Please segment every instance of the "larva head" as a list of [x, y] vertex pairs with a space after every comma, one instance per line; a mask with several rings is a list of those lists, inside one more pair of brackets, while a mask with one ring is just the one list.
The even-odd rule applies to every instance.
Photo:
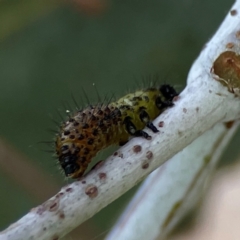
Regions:
[[77, 161], [77, 157], [76, 155], [68, 154], [66, 155], [62, 155], [59, 160], [61, 160], [60, 161], [62, 168], [63, 169], [66, 176], [67, 177], [76, 178], [77, 176], [76, 172], [77, 173], [79, 172], [80, 168], [76, 161]]
[[160, 89], [159, 89], [162, 94], [167, 100], [171, 100], [172, 101], [174, 97], [178, 96], [179, 95], [173, 87], [167, 84], [162, 84], [164, 85], [161, 85]]
[[86, 170], [90, 162], [97, 152], [109, 145], [111, 145], [110, 140], [116, 140], [110, 136], [114, 136], [115, 129], [119, 125], [115, 123], [119, 117], [116, 113], [115, 109], [111, 109], [106, 106], [96, 106], [94, 107], [92, 106], [81, 111], [76, 112], [69, 120], [62, 124], [61, 128], [61, 132], [57, 135], [56, 144], [56, 155], [58, 156], [59, 162], [62, 168], [65, 173], [66, 177], [73, 178], [78, 178], [82, 176]]
[[74, 143], [70, 141], [65, 140], [67, 141], [61, 142], [58, 138], [57, 143], [57, 153], [59, 160], [59, 162], [67, 178], [68, 177], [73, 178], [77, 178], [82, 176], [87, 167], [87, 164], [83, 163], [82, 160], [84, 159], [81, 155], [80, 149]]

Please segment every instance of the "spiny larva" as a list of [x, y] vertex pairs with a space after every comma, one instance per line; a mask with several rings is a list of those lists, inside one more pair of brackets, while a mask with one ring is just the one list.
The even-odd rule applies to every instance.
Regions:
[[159, 131], [152, 122], [152, 121], [167, 108], [173, 106], [173, 98], [179, 95], [174, 88], [168, 84], [164, 84], [159, 87], [152, 87], [132, 93], [128, 94], [114, 102], [106, 104], [98, 104], [94, 106], [90, 106], [82, 110], [77, 111], [70, 116], [68, 120], [61, 125], [59, 134], [57, 134], [56, 143], [56, 152], [59, 162], [67, 177], [74, 178], [81, 177], [84, 173], [93, 157], [101, 150], [111, 145], [115, 144], [124, 145], [128, 140], [130, 136], [142, 137], [146, 139], [152, 138], [143, 130], [146, 126], [155, 133]]

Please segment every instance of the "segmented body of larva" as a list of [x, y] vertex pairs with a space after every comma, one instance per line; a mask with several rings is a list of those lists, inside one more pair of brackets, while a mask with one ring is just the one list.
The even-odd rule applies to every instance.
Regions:
[[123, 145], [127, 142], [130, 136], [134, 136], [143, 137], [147, 139], [152, 137], [142, 130], [147, 127], [155, 133], [159, 130], [153, 125], [152, 121], [167, 108], [173, 106], [173, 100], [178, 94], [173, 87], [167, 84], [165, 84], [158, 87], [154, 87], [128, 94], [116, 101], [108, 104], [99, 104], [94, 106], [90, 106], [73, 114], [66, 122], [62, 124], [60, 133], [57, 135], [56, 144], [56, 152], [59, 162], [67, 177], [76, 178], [81, 177], [84, 173], [93, 157], [101, 150], [113, 144]]

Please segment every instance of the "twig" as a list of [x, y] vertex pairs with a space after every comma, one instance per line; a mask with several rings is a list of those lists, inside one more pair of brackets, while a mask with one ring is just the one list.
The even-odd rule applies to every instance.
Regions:
[[[164, 125], [158, 134], [152, 134], [152, 140], [147, 140], [140, 138], [135, 138], [111, 156], [100, 166], [91, 172], [85, 177], [67, 186], [62, 188], [60, 192], [46, 202], [32, 210], [22, 218], [4, 231], [0, 233], [0, 239], [23, 240], [37, 239], [41, 240], [46, 239], [58, 239], [66, 234], [99, 211], [104, 207], [127, 191], [151, 172], [188, 145], [194, 140], [217, 123], [237, 119], [240, 117], [240, 101], [234, 94], [229, 92], [227, 88], [221, 84], [225, 83], [222, 76], [213, 78], [211, 71], [214, 61], [222, 52], [226, 51], [226, 47], [230, 42], [234, 45], [238, 45], [240, 41], [236, 37], [240, 24], [240, 20], [238, 14], [232, 15], [229, 14], [217, 33], [209, 43], [195, 63], [189, 75], [187, 87], [181, 94], [174, 107], [168, 110], [155, 120], [155, 126]], [[232, 84], [227, 82], [228, 88], [236, 93], [237, 80]], [[240, 3], [238, 0], [233, 7], [240, 10]]]

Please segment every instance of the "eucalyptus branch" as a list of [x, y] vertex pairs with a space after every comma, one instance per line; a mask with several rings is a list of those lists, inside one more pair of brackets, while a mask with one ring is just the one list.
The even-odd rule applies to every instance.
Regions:
[[[239, 79], [234, 75], [237, 75], [238, 59], [234, 52], [238, 50], [239, 41], [238, 34], [240, 24], [240, 19], [237, 12], [228, 15], [213, 39], [209, 42], [196, 61], [193, 66], [188, 77], [188, 84], [175, 103], [175, 106], [167, 110], [156, 119], [153, 123], [159, 128], [160, 132], [155, 134], [149, 133], [152, 137], [151, 141], [136, 137], [99, 165], [83, 178], [62, 188], [60, 192], [41, 205], [33, 209], [27, 214], [0, 234], [0, 239], [23, 240], [37, 239], [41, 240], [46, 239], [59, 239], [127, 191], [158, 167], [181, 150], [190, 144], [195, 139], [218, 123], [234, 120], [240, 118], [240, 100], [235, 96], [238, 92], [239, 86]], [[240, 0], [234, 4], [234, 9], [240, 10]], [[220, 55], [225, 52], [229, 52], [229, 48], [234, 55], [230, 56]], [[221, 72], [222, 68], [231, 71]]]

